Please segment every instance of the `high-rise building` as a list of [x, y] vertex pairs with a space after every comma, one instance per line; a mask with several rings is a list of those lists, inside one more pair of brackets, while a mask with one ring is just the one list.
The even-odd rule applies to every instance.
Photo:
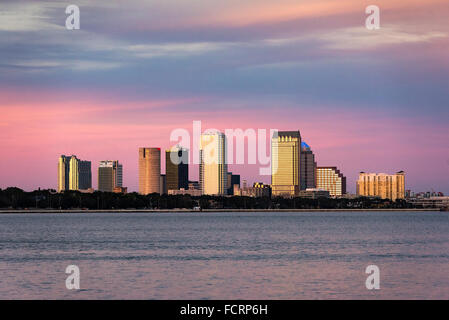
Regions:
[[91, 163], [90, 161], [86, 161], [80, 160], [79, 163], [79, 190], [84, 190], [91, 189], [92, 187], [92, 180]]
[[299, 131], [278, 131], [280, 132], [275, 132], [272, 138], [272, 162], [272, 195], [274, 196], [293, 197], [298, 195], [300, 188], [300, 167], [301, 145], [301, 137]]
[[58, 191], [60, 192], [66, 190], [86, 190], [92, 188], [91, 161], [86, 161], [80, 160], [74, 155], [69, 157], [61, 155], [59, 159], [58, 166]]
[[69, 190], [69, 185], [70, 165], [70, 157], [64, 156], [66, 155], [62, 155], [59, 157], [58, 164], [58, 192]]
[[139, 193], [145, 195], [153, 193], [160, 193], [160, 176], [161, 172], [160, 168], [161, 164], [160, 157], [161, 153], [160, 148], [139, 148]]
[[303, 190], [316, 188], [316, 174], [317, 164], [315, 160], [315, 156], [311, 149], [309, 145], [302, 141], [301, 145], [300, 168], [300, 189]]
[[188, 163], [189, 161], [188, 150], [179, 146], [175, 146], [168, 150], [166, 150], [166, 186], [167, 190], [171, 190], [188, 189]]
[[98, 172], [98, 190], [105, 192], [114, 192], [114, 188], [118, 187], [122, 187], [123, 175], [123, 168], [119, 161], [111, 161], [107, 160], [105, 161], [100, 161]]
[[231, 173], [233, 172], [228, 172], [227, 177], [227, 194], [229, 195], [233, 195], [234, 193], [234, 185], [238, 185], [239, 189], [240, 187], [240, 175], [235, 175]]
[[360, 172], [356, 187], [357, 191], [357, 195], [362, 196], [377, 196], [384, 199], [389, 199], [394, 201], [397, 199], [405, 199], [405, 173], [402, 171], [400, 171], [395, 174], [375, 173], [370, 173]]
[[159, 194], [164, 195], [162, 194], [167, 194], [167, 189], [166, 176], [165, 174], [161, 174], [160, 177], [160, 187]]
[[227, 164], [226, 141], [226, 136], [222, 133], [218, 132], [202, 133], [200, 140], [200, 162], [199, 171], [201, 189], [203, 194], [210, 195], [223, 195], [227, 194]]
[[346, 192], [346, 177], [335, 167], [317, 167], [316, 174], [316, 188], [324, 190], [329, 191], [330, 196], [343, 196]]

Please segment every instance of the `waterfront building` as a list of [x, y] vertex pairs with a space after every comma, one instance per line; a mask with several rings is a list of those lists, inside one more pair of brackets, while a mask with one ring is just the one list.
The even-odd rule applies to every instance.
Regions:
[[193, 197], [198, 197], [202, 195], [202, 191], [197, 189], [190, 189], [190, 188], [186, 190], [182, 188], [178, 190], [168, 190], [168, 194], [171, 195], [189, 195]]
[[301, 137], [299, 131], [279, 131], [274, 134], [272, 138], [272, 185], [271, 183], [273, 196], [293, 197], [298, 195], [300, 188], [300, 166], [301, 144]]
[[161, 174], [160, 177], [160, 189], [159, 194], [167, 194], [167, 183], [166, 176], [165, 174]]
[[188, 189], [188, 165], [189, 159], [188, 150], [179, 146], [176, 146], [166, 151], [166, 189], [171, 190]]
[[346, 177], [335, 167], [317, 167], [316, 175], [317, 179], [316, 186], [319, 189], [325, 190], [329, 191], [331, 197], [343, 196], [346, 192]]
[[234, 193], [234, 186], [237, 185], [240, 187], [240, 175], [235, 175], [231, 173], [233, 172], [228, 172], [227, 177], [227, 194], [229, 195], [233, 195]]
[[74, 155], [69, 157], [67, 156], [61, 155], [58, 162], [58, 192], [69, 190], [86, 190], [92, 188], [91, 161], [86, 161], [80, 160]]
[[59, 158], [58, 163], [58, 189], [57, 187], [58, 192], [63, 192], [61, 191], [69, 190], [69, 185], [70, 165], [70, 157], [63, 155], [62, 154]]
[[201, 189], [203, 194], [208, 195], [227, 195], [227, 165], [226, 142], [226, 136], [220, 132], [209, 132], [201, 135], [200, 142], [200, 162], [199, 171]]
[[160, 148], [139, 148], [139, 193], [145, 195], [153, 193], [160, 193], [160, 188], [161, 162], [160, 160], [161, 152]]
[[315, 156], [309, 145], [304, 142], [301, 143], [300, 167], [300, 189], [305, 190], [309, 188], [316, 188], [316, 174], [317, 164], [315, 160]]
[[238, 196], [259, 197], [271, 197], [272, 190], [270, 185], [267, 185], [260, 182], [256, 183], [254, 183], [252, 187], [247, 187], [247, 186], [240, 188], [239, 185], [235, 184], [233, 188], [233, 189], [234, 196]]
[[370, 173], [360, 172], [358, 180], [356, 186], [357, 191], [357, 195], [362, 196], [375, 196], [379, 197], [383, 199], [389, 199], [393, 201], [397, 199], [405, 199], [405, 173], [402, 171], [400, 171], [395, 174], [377, 173]]
[[98, 190], [104, 192], [113, 192], [115, 187], [122, 187], [123, 181], [123, 166], [117, 160], [113, 161], [108, 160], [104, 161], [100, 161], [98, 169]]
[[117, 186], [115, 188], [114, 186], [113, 192], [115, 193], [119, 193], [126, 194], [127, 192], [127, 187], [123, 187]]
[[299, 193], [299, 197], [312, 199], [325, 198], [329, 198], [330, 196], [330, 192], [327, 190], [325, 190], [317, 188], [308, 188], [305, 190], [301, 190]]

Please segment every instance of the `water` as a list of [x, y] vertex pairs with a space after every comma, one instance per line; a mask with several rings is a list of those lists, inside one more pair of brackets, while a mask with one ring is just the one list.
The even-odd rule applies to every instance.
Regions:
[[[307, 213], [112, 213], [0, 215], [0, 299], [449, 299], [449, 216], [447, 212], [314, 212]], [[81, 272], [81, 291], [70, 291], [65, 288], [66, 266], [76, 264]], [[373, 263], [380, 268], [380, 290], [368, 291], [365, 286], [365, 268]]]

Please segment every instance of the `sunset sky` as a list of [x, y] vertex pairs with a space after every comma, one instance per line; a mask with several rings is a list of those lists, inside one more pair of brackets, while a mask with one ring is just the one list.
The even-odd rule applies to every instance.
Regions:
[[[449, 192], [449, 6], [447, 0], [226, 0], [115, 0], [26, 1], [2, 0], [0, 6], [0, 188], [15, 186], [28, 190], [39, 188], [57, 188], [57, 160], [61, 153], [92, 161], [93, 187], [97, 189], [97, 167], [100, 160], [120, 160], [124, 167], [124, 185], [136, 192], [138, 185], [138, 147], [171, 147], [170, 132], [177, 128], [192, 129], [192, 121], [201, 119], [203, 128], [218, 128], [300, 130], [302, 137], [314, 151], [319, 166], [337, 166], [348, 179], [348, 190], [354, 194], [358, 171], [393, 173], [403, 169], [406, 173], [406, 189]], [[70, 31], [65, 28], [65, 6], [77, 4], [81, 11], [81, 29]], [[258, 166], [231, 166], [230, 170], [250, 181], [270, 182], [270, 176], [258, 176]], [[381, 9], [381, 30], [365, 29], [365, 7], [372, 4]], [[191, 167], [190, 180], [198, 179], [197, 167]]]

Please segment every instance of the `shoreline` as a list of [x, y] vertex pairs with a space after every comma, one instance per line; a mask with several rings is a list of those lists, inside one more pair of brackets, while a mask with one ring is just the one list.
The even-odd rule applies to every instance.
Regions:
[[221, 212], [225, 213], [230, 212], [405, 212], [409, 211], [414, 212], [444, 212], [446, 211], [439, 208], [411, 208], [407, 209], [204, 209], [200, 211], [191, 209], [101, 209], [97, 210], [79, 209], [4, 209], [0, 209], [0, 214], [31, 214], [58, 213], [62, 214], [75, 213], [198, 213], [203, 212], [208, 213], [216, 213]]

